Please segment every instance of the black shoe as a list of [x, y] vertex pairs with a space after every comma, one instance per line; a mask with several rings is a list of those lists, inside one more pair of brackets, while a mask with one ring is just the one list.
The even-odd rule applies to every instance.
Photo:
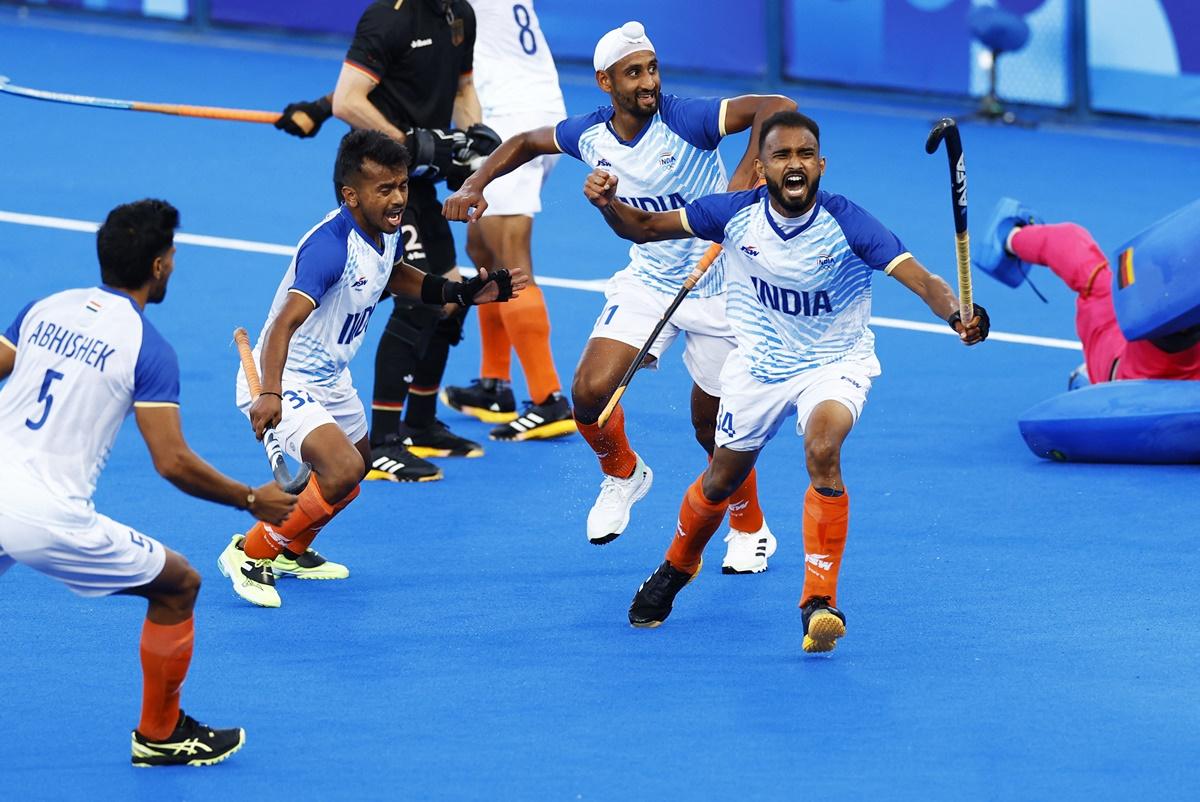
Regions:
[[804, 633], [803, 646], [804, 652], [815, 653], [832, 651], [836, 646], [837, 640], [846, 634], [845, 616], [839, 609], [829, 604], [830, 596], [812, 596], [802, 606], [802, 618]]
[[418, 428], [405, 423], [400, 424], [399, 435], [400, 441], [413, 454], [419, 457], [478, 457], [484, 454], [483, 448], [479, 444], [456, 435], [441, 421], [435, 419], [429, 426]]
[[636, 627], [651, 628], [661, 625], [670, 614], [674, 599], [678, 592], [698, 575], [699, 569], [691, 575], [674, 568], [668, 561], [664, 561], [637, 591], [630, 607], [628, 617], [631, 625]]
[[505, 423], [513, 420], [517, 417], [515, 399], [509, 382], [500, 379], [483, 378], [472, 380], [469, 387], [446, 386], [439, 394], [441, 401], [450, 408], [476, 418], [487, 423]]
[[548, 439], [567, 435], [577, 431], [571, 408], [567, 400], [559, 393], [555, 392], [541, 404], [527, 403], [526, 407], [516, 419], [491, 429], [489, 439], [504, 441], [517, 441], [537, 439]]
[[396, 435], [388, 435], [383, 444], [371, 446], [371, 464], [365, 478], [369, 480], [384, 480], [398, 482], [425, 482], [439, 480], [444, 477], [441, 468], [413, 454]]
[[166, 739], [159, 741], [150, 740], [135, 730], [131, 735], [132, 765], [139, 767], [166, 765], [183, 765], [202, 766], [213, 765], [224, 760], [242, 748], [245, 741], [245, 734], [242, 728], [214, 729], [181, 712], [179, 721], [175, 729]]

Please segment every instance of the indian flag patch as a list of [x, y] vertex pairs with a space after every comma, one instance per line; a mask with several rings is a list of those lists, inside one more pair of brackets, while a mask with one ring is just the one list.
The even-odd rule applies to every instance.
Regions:
[[1133, 248], [1131, 247], [1121, 252], [1119, 258], [1118, 281], [1118, 288], [1123, 289], [1133, 284], [1135, 279], [1133, 261]]
[[94, 299], [88, 301], [85, 307], [88, 311], [95, 313], [99, 311], [103, 307], [100, 303]]

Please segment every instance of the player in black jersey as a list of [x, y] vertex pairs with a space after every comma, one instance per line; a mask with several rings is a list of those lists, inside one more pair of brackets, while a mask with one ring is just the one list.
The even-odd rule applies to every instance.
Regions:
[[[426, 272], [457, 279], [454, 242], [436, 195], [435, 183], [444, 179], [456, 185], [471, 172], [471, 163], [494, 150], [501, 140], [481, 122], [482, 114], [471, 77], [476, 18], [467, 0], [390, 0], [371, 4], [360, 18], [333, 94], [312, 102], [289, 104], [276, 127], [298, 136], [313, 136], [328, 117], [336, 116], [355, 128], [373, 128], [407, 144], [413, 155], [408, 206], [402, 224], [404, 259]], [[371, 421], [372, 469], [367, 478], [412, 481], [440, 477], [440, 470], [421, 457], [482, 456], [480, 445], [457, 436], [435, 417], [437, 396], [451, 346], [460, 342], [467, 310], [451, 305], [439, 308], [397, 299], [377, 351]]]

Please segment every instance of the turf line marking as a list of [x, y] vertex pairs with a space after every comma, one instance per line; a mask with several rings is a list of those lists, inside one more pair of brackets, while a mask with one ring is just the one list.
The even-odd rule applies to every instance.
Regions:
[[[295, 252], [295, 247], [240, 239], [181, 233], [175, 235], [175, 243], [238, 251], [291, 257]], [[19, 213], [0, 210], [0, 222], [22, 225], [95, 234], [99, 225], [94, 222], [65, 218]], [[998, 331], [992, 330], [989, 335], [990, 340], [1067, 350], [1082, 351], [1082, 346], [1078, 341]], [[943, 324], [874, 316], [869, 320], [872, 326], [954, 336], [955, 332]], [[582, 280], [538, 275], [538, 283], [548, 286], [603, 293], [608, 280]], [[463, 273], [472, 273], [471, 268], [463, 268]]]

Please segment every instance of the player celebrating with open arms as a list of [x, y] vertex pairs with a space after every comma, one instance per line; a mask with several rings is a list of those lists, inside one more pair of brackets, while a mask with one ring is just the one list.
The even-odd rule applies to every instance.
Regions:
[[202, 579], [186, 559], [157, 540], [96, 512], [91, 497], [125, 415], [132, 410], [159, 474], [190, 495], [249, 511], [263, 522], [278, 523], [294, 508], [297, 499], [271, 483], [253, 489], [218, 472], [188, 448], [181, 430], [179, 410], [179, 366], [175, 352], [144, 315], [145, 306], [163, 301], [174, 266], [173, 236], [180, 220], [176, 209], [162, 200], [144, 200], [112, 209], [96, 235], [102, 286], [62, 291], [26, 305], [0, 339], [0, 413], [0, 575], [17, 561], [60, 581], [80, 596], [135, 595], [149, 600], [140, 645], [143, 678], [142, 717], [132, 736], [132, 763], [137, 766], [217, 764], [242, 747], [245, 733], [239, 728], [212, 729], [180, 711], [180, 694], [192, 657], [194, 637], [193, 609]]
[[698, 572], [704, 547], [722, 521], [731, 496], [753, 468], [760, 451], [794, 412], [798, 431], [804, 438], [806, 464], [811, 484], [805, 495], [803, 520], [806, 572], [801, 601], [805, 652], [830, 652], [845, 633], [845, 616], [836, 606], [837, 579], [848, 529], [849, 502], [841, 472], [841, 446], [862, 411], [873, 378], [881, 373], [869, 322], [873, 271], [884, 271], [918, 295], [937, 316], [948, 321], [968, 346], [985, 340], [990, 326], [986, 312], [976, 304], [976, 317], [964, 327], [959, 318], [957, 298], [946, 282], [916, 261], [892, 232], [847, 198], [818, 189], [826, 161], [820, 156], [819, 128], [813, 120], [796, 112], [783, 112], [766, 119], [759, 135], [756, 168], [766, 187], [700, 198], [675, 212], [648, 212], [618, 200], [618, 178], [597, 168], [586, 180], [584, 192], [618, 234], [639, 243], [696, 236], [723, 244], [727, 287], [727, 311], [738, 342], [721, 371], [721, 406], [717, 416], [716, 451], [707, 470], [689, 488], [682, 503], [676, 532], [662, 565], [638, 589], [629, 612], [631, 625], [657, 627], [670, 613], [674, 597]]
[[309, 547], [322, 528], [357, 496], [371, 458], [365, 410], [354, 388], [348, 365], [360, 346], [369, 320], [384, 291], [430, 304], [474, 304], [509, 300], [527, 281], [520, 270], [482, 271], [469, 281], [457, 282], [423, 272], [396, 257], [398, 234], [408, 195], [408, 150], [381, 132], [361, 128], [345, 135], [339, 147], [333, 176], [345, 202], [302, 238], [296, 254], [278, 288], [254, 354], [261, 367], [262, 393], [252, 400], [243, 370], [238, 372], [237, 405], [248, 416], [259, 440], [267, 428], [274, 428], [286, 453], [313, 466], [312, 478], [300, 495], [296, 510], [279, 526], [257, 525], [243, 537], [236, 534], [217, 561], [239, 596], [261, 607], [281, 606], [273, 581], [276, 572], [305, 579], [343, 579], [350, 574], [345, 566], [327, 561]]
[[[476, 220], [488, 209], [483, 190], [495, 179], [542, 155], [564, 153], [619, 175], [628, 200], [642, 208], [662, 211], [681, 207], [688, 201], [727, 189], [725, 170], [717, 150], [723, 136], [757, 127], [775, 111], [795, 109], [795, 102], [780, 96], [744, 96], [727, 99], [686, 99], [661, 93], [659, 67], [654, 48], [640, 23], [630, 22], [600, 38], [593, 54], [597, 85], [611, 97], [611, 106], [508, 138], [444, 205], [444, 213], [452, 220]], [[610, 282], [607, 298], [575, 373], [572, 390], [577, 426], [597, 455], [604, 475], [600, 493], [587, 518], [587, 536], [592, 543], [605, 544], [625, 531], [633, 504], [648, 492], [653, 472], [629, 444], [620, 405], [602, 430], [596, 421], [643, 343], [708, 246], [699, 239], [639, 244], [630, 249], [630, 264]], [[734, 343], [724, 310], [724, 285], [716, 271], [699, 283], [658, 339], [647, 360], [651, 365], [680, 334], [686, 340], [684, 361], [694, 381], [690, 410], [697, 440], [710, 454], [714, 446], [713, 431], [718, 402], [720, 370]], [[758, 502], [755, 476], [751, 473], [736, 491], [731, 506], [731, 533], [723, 570], [730, 573], [763, 572], [775, 545]], [[745, 189], [754, 183], [752, 144], [727, 185]]]

